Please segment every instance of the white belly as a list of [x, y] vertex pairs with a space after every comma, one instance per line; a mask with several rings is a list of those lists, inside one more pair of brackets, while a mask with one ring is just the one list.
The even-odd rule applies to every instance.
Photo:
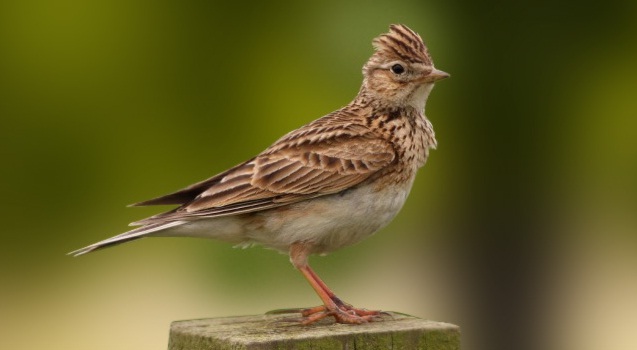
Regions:
[[190, 221], [171, 229], [153, 234], [155, 236], [183, 236], [219, 239], [241, 246], [260, 245], [287, 253], [290, 245], [297, 242], [309, 242], [314, 246], [313, 254], [324, 254], [359, 242], [387, 225], [401, 209], [409, 193], [414, 178], [407, 183], [402, 185], [391, 185], [379, 191], [374, 190], [373, 186], [365, 186], [349, 190], [342, 193], [320, 197], [282, 207], [255, 213]]
[[411, 182], [406, 186], [393, 186], [379, 192], [373, 190], [371, 186], [353, 189], [343, 193], [318, 198], [276, 210], [276, 214], [264, 212], [256, 215], [263, 217], [263, 225], [247, 232], [249, 241], [286, 252], [288, 248], [294, 242], [311, 242], [315, 247], [312, 253], [321, 254], [328, 253], [342, 247], [352, 245], [366, 238], [388, 224], [400, 210], [408, 195], [411, 186]]

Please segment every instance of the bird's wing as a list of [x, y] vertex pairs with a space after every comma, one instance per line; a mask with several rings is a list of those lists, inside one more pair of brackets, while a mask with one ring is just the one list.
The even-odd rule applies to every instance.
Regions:
[[177, 204], [182, 205], [193, 200], [204, 191], [213, 185], [221, 181], [224, 177], [254, 160], [252, 159], [203, 181], [191, 185], [185, 188], [172, 193], [148, 200], [128, 205], [131, 207], [138, 206], [165, 205], [172, 205]]
[[174, 210], [134, 223], [139, 226], [177, 220], [186, 220], [197, 217], [211, 217], [231, 215], [258, 211], [297, 202], [305, 199], [339, 192], [360, 183], [388, 165], [395, 159], [395, 152], [391, 144], [381, 139], [365, 135], [353, 135], [346, 133], [318, 139], [294, 137], [294, 134], [289, 134], [255, 158], [214, 177], [175, 193], [139, 204], [139, 205], [168, 204], [183, 200], [187, 201]]

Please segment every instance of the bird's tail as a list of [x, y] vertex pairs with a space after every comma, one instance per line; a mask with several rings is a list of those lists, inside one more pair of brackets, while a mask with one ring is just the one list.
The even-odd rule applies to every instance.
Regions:
[[142, 238], [152, 233], [160, 231], [183, 224], [183, 221], [172, 221], [170, 222], [159, 223], [146, 225], [121, 234], [98, 242], [77, 250], [68, 253], [67, 255], [78, 256], [100, 249]]

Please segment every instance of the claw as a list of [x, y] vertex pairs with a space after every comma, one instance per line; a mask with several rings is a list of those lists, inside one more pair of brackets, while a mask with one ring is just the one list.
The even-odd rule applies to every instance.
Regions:
[[303, 309], [300, 311], [302, 316], [305, 317], [307, 317], [314, 314], [322, 312], [324, 312], [328, 309], [323, 305], [321, 305], [315, 307]]
[[336, 306], [333, 310], [324, 305], [304, 309], [300, 311], [303, 318], [302, 324], [307, 325], [315, 322], [330, 316], [335, 318], [337, 323], [352, 324], [358, 324], [376, 321], [381, 321], [383, 315], [391, 315], [385, 312], [363, 309], [358, 309], [346, 303], [340, 302], [335, 302]]

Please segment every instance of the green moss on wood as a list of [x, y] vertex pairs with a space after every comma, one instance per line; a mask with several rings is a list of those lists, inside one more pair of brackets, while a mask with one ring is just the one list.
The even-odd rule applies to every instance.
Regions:
[[362, 325], [346, 325], [322, 322], [309, 326], [303, 326], [286, 321], [291, 315], [263, 316], [250, 316], [196, 320], [174, 322], [171, 327], [169, 350], [332, 350], [336, 349], [377, 350], [412, 350], [416, 349], [431, 350], [460, 350], [460, 335], [458, 327], [450, 324], [424, 320], [406, 315], [395, 313], [381, 321]]

